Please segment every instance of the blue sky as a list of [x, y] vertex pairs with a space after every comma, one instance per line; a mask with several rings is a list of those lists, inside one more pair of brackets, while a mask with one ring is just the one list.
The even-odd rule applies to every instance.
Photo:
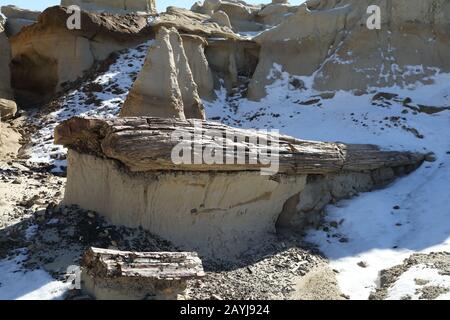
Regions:
[[[48, 7], [60, 4], [60, 0], [0, 0], [0, 6], [11, 4], [24, 8], [32, 9], [37, 10], [42, 10]], [[182, 7], [191, 8], [192, 4], [196, 2], [196, 0], [156, 0], [158, 9], [160, 11], [165, 11], [165, 8], [172, 5]], [[247, 3], [267, 3], [272, 2], [269, 0], [248, 0]], [[300, 2], [298, 1], [291, 1], [291, 3]]]

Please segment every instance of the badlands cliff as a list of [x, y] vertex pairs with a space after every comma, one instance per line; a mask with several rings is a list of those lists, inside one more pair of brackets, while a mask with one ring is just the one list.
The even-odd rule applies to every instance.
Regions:
[[[449, 51], [450, 21], [449, 16], [450, 4], [447, 0], [411, 1], [402, 0], [392, 1], [385, 0], [375, 1], [330, 1], [310, 0], [300, 6], [295, 13], [287, 17], [276, 27], [262, 33], [253, 39], [261, 45], [259, 62], [249, 88], [249, 98], [258, 100], [265, 96], [265, 86], [273, 82], [277, 76], [269, 77], [274, 64], [280, 65], [282, 69], [292, 75], [312, 77], [313, 88], [319, 91], [338, 90], [366, 90], [372, 87], [386, 87], [395, 86], [406, 87], [418, 81], [427, 83], [430, 77], [439, 72], [448, 72], [450, 68]], [[379, 5], [381, 12], [381, 30], [371, 30], [366, 26], [369, 15], [366, 11], [369, 5]]]

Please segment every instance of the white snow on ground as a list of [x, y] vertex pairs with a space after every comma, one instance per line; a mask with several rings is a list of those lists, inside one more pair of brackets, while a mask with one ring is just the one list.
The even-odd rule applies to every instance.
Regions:
[[[430, 268], [425, 265], [418, 265], [412, 267], [402, 275], [400, 277], [390, 289], [388, 293], [388, 300], [399, 300], [408, 295], [411, 299], [416, 300], [420, 298], [420, 292], [419, 290], [425, 286], [433, 286], [445, 288], [450, 288], [450, 275], [441, 275], [437, 269]], [[449, 294], [442, 294], [436, 299], [448, 299], [450, 298]], [[419, 279], [424, 282], [419, 284], [415, 281]]]
[[[129, 50], [125, 53], [120, 55], [116, 62], [112, 64], [107, 72], [97, 77], [92, 83], [101, 85], [104, 88], [99, 92], [92, 92], [95, 98], [94, 100], [99, 100], [98, 105], [94, 102], [89, 103], [89, 98], [87, 93], [82, 90], [75, 90], [69, 93], [64, 99], [62, 104], [63, 108], [49, 114], [45, 118], [38, 120], [44, 122], [42, 127], [38, 132], [34, 134], [31, 143], [32, 146], [29, 151], [30, 157], [29, 162], [51, 164], [55, 165], [55, 171], [57, 172], [65, 169], [66, 165], [65, 155], [67, 151], [61, 146], [55, 146], [53, 143], [53, 135], [55, 127], [60, 123], [75, 116], [108, 118], [116, 116], [119, 112], [121, 107], [124, 102], [133, 83], [133, 79], [131, 75], [139, 72], [142, 67], [150, 42], [133, 49]], [[110, 87], [110, 92], [106, 91]]]
[[[450, 180], [450, 132], [450, 110], [430, 115], [423, 113], [402, 113], [405, 109], [400, 102], [391, 102], [383, 107], [371, 105], [373, 94], [355, 96], [347, 92], [338, 92], [334, 98], [307, 105], [298, 104], [313, 99], [316, 92], [310, 89], [311, 78], [300, 77], [307, 89], [302, 91], [294, 88], [289, 82], [294, 79], [274, 65], [274, 74], [281, 74], [281, 78], [267, 88], [268, 96], [260, 102], [241, 100], [233, 101], [232, 107], [228, 107], [224, 92], [218, 92], [218, 101], [207, 105], [206, 112], [209, 117], [229, 124], [246, 128], [278, 128], [283, 133], [302, 139], [376, 144], [388, 149], [433, 152], [438, 156], [435, 163], [426, 163], [414, 173], [398, 180], [388, 188], [361, 195], [357, 198], [341, 202], [335, 206], [329, 206], [326, 221], [343, 221], [339, 228], [328, 233], [319, 230], [309, 232], [307, 239], [317, 245], [331, 261], [332, 267], [339, 271], [338, 280], [342, 291], [353, 299], [367, 299], [376, 286], [379, 271], [397, 265], [414, 252], [450, 251], [450, 194], [448, 185]], [[450, 74], [438, 74], [433, 85], [416, 84], [412, 90], [397, 88], [386, 88], [381, 91], [399, 94], [402, 99], [409, 97], [417, 104], [437, 106], [450, 106]], [[403, 128], [415, 128], [424, 138], [420, 139], [410, 131]], [[367, 269], [357, 265], [362, 260], [367, 264]], [[347, 238], [349, 243], [343, 243], [338, 240], [343, 237]], [[397, 205], [400, 209], [394, 210]]]
[[69, 288], [71, 284], [57, 281], [50, 276], [47, 272], [40, 270], [29, 271], [22, 268], [22, 263], [26, 258], [26, 254], [23, 252], [11, 260], [0, 260], [0, 300], [49, 300], [62, 299], [64, 294]]

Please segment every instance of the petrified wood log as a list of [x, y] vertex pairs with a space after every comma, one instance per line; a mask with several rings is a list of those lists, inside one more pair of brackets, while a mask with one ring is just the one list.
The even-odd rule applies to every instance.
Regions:
[[[279, 173], [294, 174], [323, 174], [344, 171], [356, 171], [371, 170], [383, 167], [416, 166], [423, 161], [424, 156], [417, 153], [389, 151], [383, 151], [373, 145], [349, 145], [341, 143], [330, 143], [300, 140], [291, 137], [273, 134], [267, 135], [257, 131], [237, 129], [217, 123], [204, 121], [154, 118], [123, 118], [107, 120], [80, 118], [76, 117], [64, 122], [55, 129], [55, 143], [81, 152], [118, 160], [134, 172], [175, 170], [186, 171], [256, 171], [268, 166], [257, 161], [257, 150], [268, 151], [269, 156], [279, 155]], [[193, 148], [193, 159], [206, 148], [223, 151], [224, 156], [229, 153], [232, 157], [223, 163], [174, 164], [171, 157], [173, 149], [181, 142], [173, 138], [173, 133], [176, 131], [188, 133], [200, 149]], [[245, 162], [233, 154], [236, 149], [245, 150]], [[194, 123], [201, 124], [201, 130], [195, 128]], [[267, 148], [260, 142], [270, 141]], [[234, 141], [228, 137], [237, 137]]]
[[199, 278], [205, 275], [203, 269], [201, 261], [196, 253], [184, 252], [128, 252], [95, 248], [91, 248], [86, 251], [82, 261], [82, 287], [85, 292], [98, 299], [175, 299], [186, 291], [186, 280]]

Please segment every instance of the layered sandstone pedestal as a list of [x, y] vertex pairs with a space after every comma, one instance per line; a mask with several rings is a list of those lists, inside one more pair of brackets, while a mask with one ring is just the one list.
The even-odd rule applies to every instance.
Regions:
[[[173, 164], [172, 152], [179, 142], [171, 138], [176, 129], [195, 136], [194, 120], [161, 119], [140, 117], [108, 120], [74, 118], [61, 124], [55, 131], [55, 142], [69, 148], [67, 184], [64, 203], [99, 212], [114, 224], [144, 228], [172, 242], [179, 247], [217, 258], [234, 258], [260, 242], [269, 234], [276, 232], [276, 226], [304, 227], [319, 220], [323, 208], [330, 202], [385, 185], [398, 176], [411, 172], [421, 164], [424, 157], [416, 153], [380, 151], [377, 147], [369, 145], [349, 145], [298, 140], [290, 137], [279, 136], [279, 146], [273, 145], [268, 147], [273, 154], [279, 153], [279, 172], [271, 175], [261, 175], [261, 169], [268, 167], [260, 163], [242, 164]], [[235, 142], [229, 139], [225, 149], [229, 151], [245, 146], [245, 159], [253, 159], [255, 155], [250, 151], [265, 147], [254, 138], [269, 139], [251, 131], [235, 129], [220, 124], [196, 120], [202, 124], [203, 138], [196, 141], [202, 149], [222, 145], [223, 139], [217, 136], [217, 132], [248, 137], [245, 143]]]

